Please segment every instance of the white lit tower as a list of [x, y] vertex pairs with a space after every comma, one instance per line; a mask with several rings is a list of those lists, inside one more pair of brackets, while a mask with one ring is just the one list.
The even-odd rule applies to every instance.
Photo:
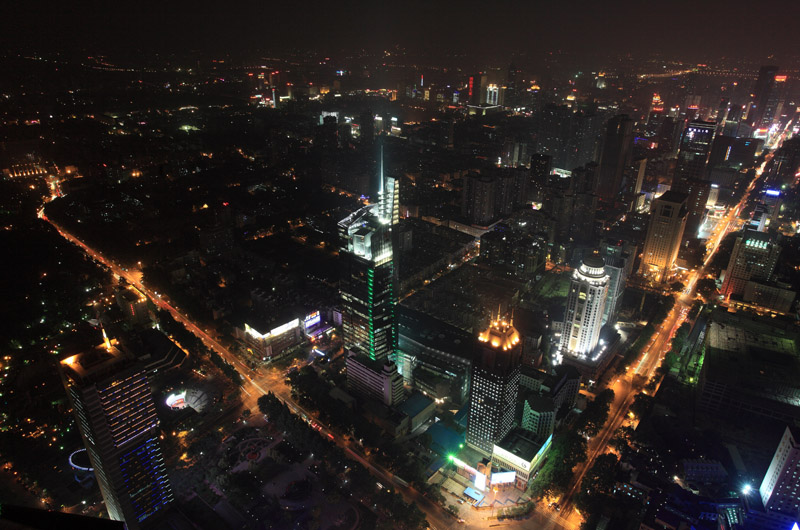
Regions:
[[559, 356], [569, 356], [584, 361], [595, 361], [601, 352], [598, 348], [598, 344], [609, 286], [610, 278], [605, 269], [605, 261], [596, 250], [591, 254], [585, 257], [580, 267], [573, 272], [567, 300], [563, 329], [559, 349]]
[[341, 272], [340, 279], [340, 291], [342, 299], [342, 321], [345, 346], [358, 353], [363, 353], [373, 360], [393, 359], [397, 349], [398, 334], [395, 308], [397, 303], [396, 276], [393, 259], [392, 228], [398, 221], [399, 206], [395, 178], [384, 178], [382, 148], [377, 202], [362, 207], [338, 223], [341, 244], [340, 255]]
[[168, 478], [159, 439], [158, 421], [148, 378], [144, 368], [105, 337], [104, 344], [60, 361], [61, 374], [109, 516], [112, 520], [123, 521], [128, 529], [136, 530], [144, 527], [163, 512], [173, 500], [173, 494]]

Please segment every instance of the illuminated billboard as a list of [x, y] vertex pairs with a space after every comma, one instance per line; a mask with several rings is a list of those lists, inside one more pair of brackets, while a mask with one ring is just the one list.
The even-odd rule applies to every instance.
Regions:
[[315, 311], [308, 315], [304, 319], [304, 324], [305, 330], [321, 322], [321, 317], [319, 311]]
[[273, 329], [269, 332], [265, 334], [260, 333], [255, 329], [245, 322], [245, 333], [259, 340], [266, 340], [278, 336], [300, 326], [300, 320], [297, 318]]
[[486, 487], [486, 477], [484, 474], [478, 473], [475, 477], [474, 484], [476, 489], [480, 491], [485, 491]]
[[514, 483], [516, 479], [516, 472], [512, 471], [508, 471], [506, 472], [498, 472], [492, 473], [491, 480], [491, 485], [499, 484], [503, 484]]

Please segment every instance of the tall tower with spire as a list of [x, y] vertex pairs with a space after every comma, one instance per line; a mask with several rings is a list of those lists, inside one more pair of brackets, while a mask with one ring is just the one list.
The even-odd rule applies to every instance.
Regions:
[[383, 151], [382, 146], [379, 164], [378, 200], [359, 209], [338, 223], [341, 244], [340, 253], [341, 272], [340, 279], [340, 290], [342, 302], [342, 319], [345, 347], [357, 353], [366, 355], [373, 361], [393, 359], [397, 350], [398, 335], [395, 308], [397, 303], [396, 276], [394, 267], [392, 237], [393, 226], [398, 222], [398, 199], [395, 179], [385, 177], [383, 167]]

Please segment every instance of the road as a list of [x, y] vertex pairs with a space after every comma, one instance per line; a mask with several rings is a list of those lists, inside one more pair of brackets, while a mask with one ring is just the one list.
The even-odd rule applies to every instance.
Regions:
[[738, 204], [730, 209], [716, 227], [706, 246], [707, 252], [702, 266], [690, 272], [686, 284], [685, 290], [679, 295], [673, 308], [661, 324], [657, 327], [654, 336], [628, 373], [617, 379], [611, 388], [615, 391], [615, 399], [609, 411], [609, 419], [599, 433], [589, 442], [587, 452], [587, 461], [577, 468], [573, 484], [562, 500], [562, 516], [571, 521], [577, 520], [573, 500], [587, 471], [598, 456], [607, 452], [608, 442], [624, 421], [637, 392], [636, 378], [643, 384], [650, 380], [666, 354], [670, 348], [670, 342], [676, 331], [685, 320], [694, 301], [694, 294], [698, 279], [705, 277], [707, 268], [722, 241], [727, 234], [741, 228], [741, 222], [738, 217], [747, 204], [758, 180], [762, 175], [767, 164], [772, 157], [772, 153], [767, 153], [763, 162], [756, 171], [756, 175], [749, 185]]
[[[47, 218], [41, 210], [38, 217], [48, 222], [58, 231], [60, 235], [82, 249], [89, 256], [117, 276], [123, 278], [140, 291], [159, 307], [167, 311], [177, 320], [229, 363], [233, 365], [242, 377], [243, 408], [257, 410], [257, 398], [269, 391], [286, 403], [293, 412], [312, 418], [313, 414], [296, 403], [292, 398], [290, 389], [284, 380], [285, 375], [279, 369], [252, 369], [246, 365], [205, 330], [196, 324], [187, 316], [171, 305], [160, 295], [145, 286], [141, 281], [138, 272], [128, 270], [89, 246], [56, 223]], [[438, 530], [454, 528], [469, 528], [471, 525], [461, 525], [438, 505], [423, 496], [415, 488], [402, 486], [393, 481], [393, 475], [385, 469], [370, 462], [358, 447], [345, 440], [325, 426], [321, 426], [321, 434], [331, 439], [351, 457], [363, 465], [384, 484], [392, 484], [403, 496], [407, 502], [413, 502], [424, 512], [429, 523]]]
[[[562, 501], [563, 510], [560, 515], [546, 512], [537, 512], [528, 520], [502, 522], [502, 526], [519, 526], [529, 528], [539, 518], [540, 528], [569, 528], [577, 525], [572, 500], [585, 474], [597, 456], [606, 452], [608, 442], [627, 416], [635, 395], [634, 377], [643, 377], [645, 381], [650, 379], [669, 348], [669, 341], [685, 318], [693, 300], [693, 294], [697, 279], [703, 277], [706, 269], [724, 236], [732, 229], [738, 229], [737, 218], [772, 155], [768, 153], [738, 205], [730, 210], [720, 223], [709, 241], [707, 256], [702, 267], [690, 273], [686, 288], [665, 320], [657, 329], [653, 339], [640, 358], [634, 371], [616, 380], [612, 387], [615, 392], [615, 400], [610, 408], [609, 419], [599, 433], [589, 443], [587, 461], [577, 469], [573, 485]], [[296, 413], [304, 414], [308, 419], [314, 416], [293, 401], [290, 390], [283, 380], [284, 375], [276, 369], [251, 369], [206, 331], [141, 282], [139, 271], [131, 271], [115, 263], [46, 217], [42, 208], [38, 216], [48, 222], [66, 239], [82, 249], [85, 253], [117, 276], [123, 278], [162, 309], [166, 310], [178, 321], [237, 369], [243, 380], [242, 391], [247, 397], [243, 399], [244, 407], [256, 411], [258, 397], [270, 391], [282, 400]], [[440, 507], [423, 496], [415, 488], [402, 486], [393, 481], [393, 475], [382, 467], [372, 464], [359, 450], [323, 425], [320, 433], [332, 439], [351, 457], [369, 469], [374, 476], [388, 484], [393, 484], [408, 502], [414, 502], [425, 514], [432, 527], [441, 530], [452, 528], [479, 528], [489, 523], [471, 523], [477, 519], [472, 516], [469, 524], [461, 525]]]

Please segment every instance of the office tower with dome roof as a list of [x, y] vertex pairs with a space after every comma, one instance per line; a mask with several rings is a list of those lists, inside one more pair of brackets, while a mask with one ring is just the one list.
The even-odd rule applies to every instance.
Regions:
[[573, 272], [568, 295], [559, 350], [559, 357], [570, 357], [583, 362], [596, 362], [604, 349], [598, 346], [610, 280], [605, 268], [605, 262], [597, 250], [583, 259], [582, 265]]

